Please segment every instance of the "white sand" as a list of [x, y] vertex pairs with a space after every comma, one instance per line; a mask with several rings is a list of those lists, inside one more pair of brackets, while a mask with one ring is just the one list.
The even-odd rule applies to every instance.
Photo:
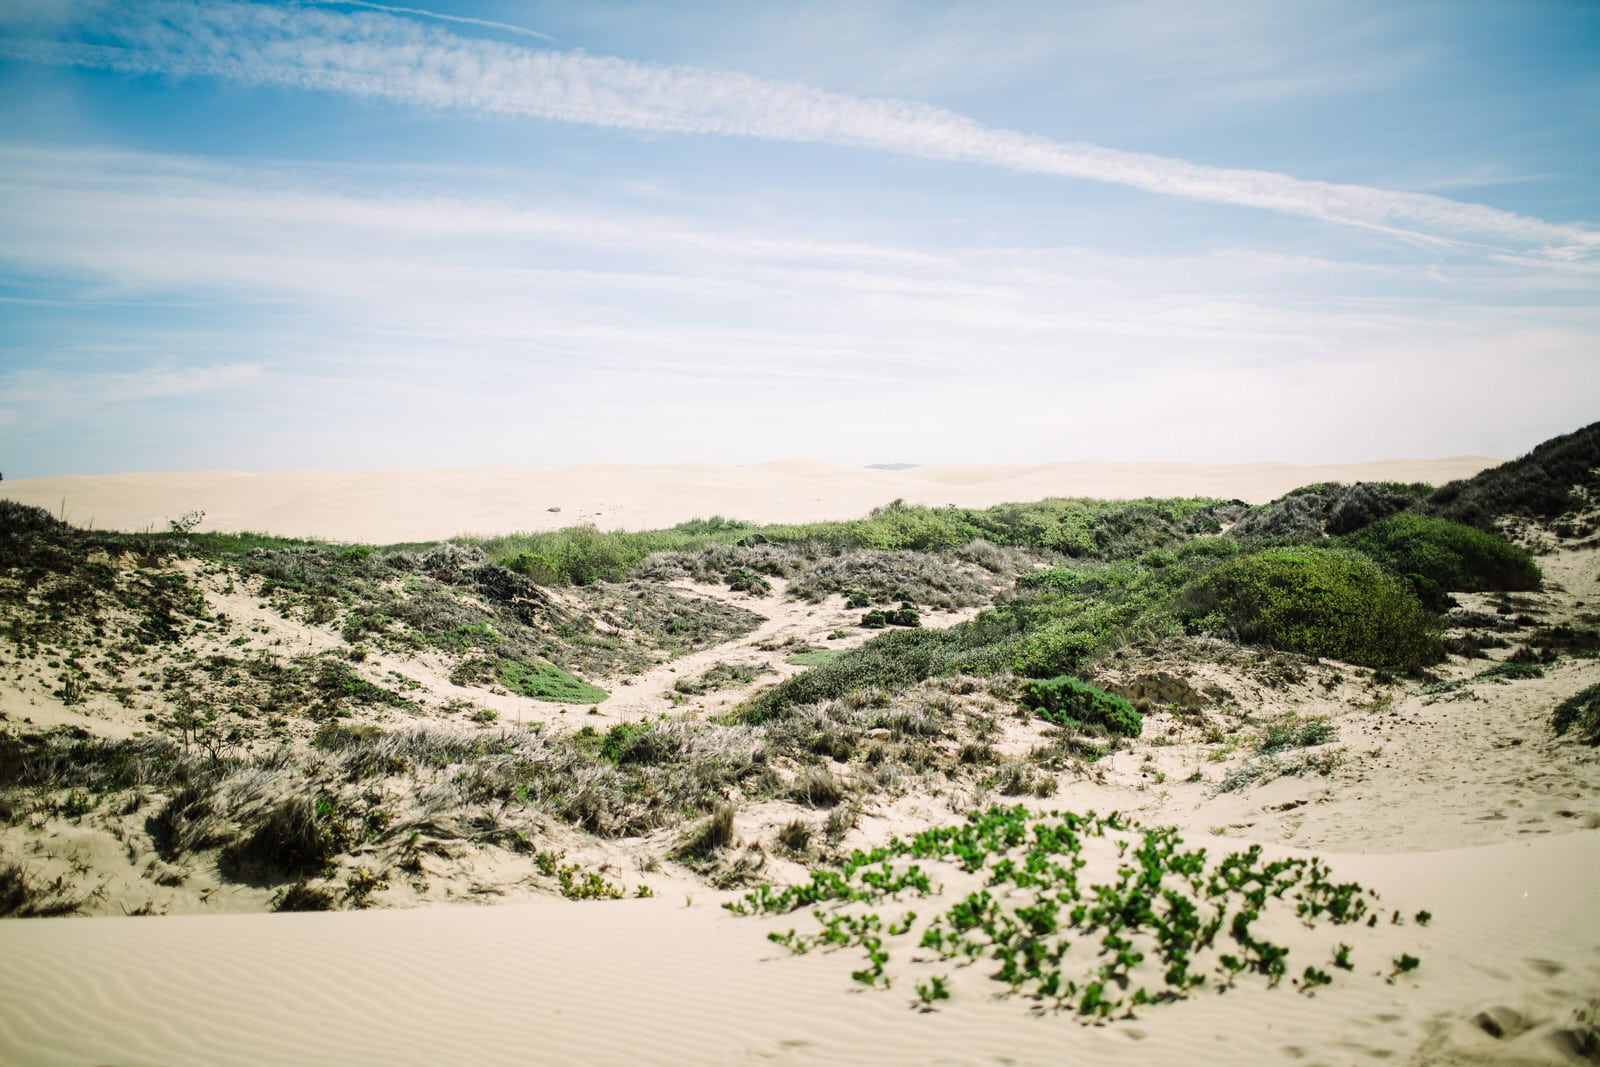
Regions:
[[[1564, 1048], [1560, 1030], [1600, 992], [1600, 912], [1592, 904], [1600, 863], [1600, 834], [1585, 833], [1448, 853], [1337, 858], [1334, 872], [1379, 888], [1398, 907], [1431, 906], [1434, 924], [1380, 929], [1393, 953], [1418, 950], [1424, 967], [1390, 986], [1368, 966], [1310, 997], [1256, 983], [1142, 1011], [1141, 1018], [1103, 1028], [1083, 1027], [1064, 1017], [1030, 1017], [1023, 1001], [968, 997], [930, 1015], [911, 1010], [909, 990], [851, 991], [849, 959], [822, 954], [793, 958], [763, 941], [764, 930], [792, 923], [735, 918], [707, 902], [659, 899], [596, 905], [549, 900], [514, 906], [336, 914], [10, 921], [0, 927], [0, 1058], [11, 1064], [242, 1064], [1117, 1064], [1232, 1064], [1404, 1062], [1587, 1063]], [[1478, 1012], [1507, 1007], [1529, 1024], [1526, 1034], [1496, 1041], [1469, 1023]], [[1290, 942], [1302, 957], [1322, 957], [1339, 934], [1322, 927]]]
[[339, 473], [308, 471], [255, 474], [225, 471], [52, 477], [0, 482], [0, 496], [43, 507], [78, 525], [130, 531], [165, 530], [169, 521], [197, 509], [206, 512], [202, 531], [249, 531], [375, 543], [433, 540], [464, 534], [499, 534], [591, 523], [603, 529], [652, 529], [711, 515], [768, 523], [849, 519], [896, 499], [932, 506], [988, 507], [997, 503], [1080, 496], [1112, 498], [1211, 496], [1263, 504], [1300, 485], [1326, 481], [1423, 481], [1437, 484], [1471, 476], [1497, 460], [1471, 456], [1318, 466], [1284, 464], [1208, 465], [1165, 463], [1061, 463], [1033, 466], [950, 465], [889, 471], [793, 461], [738, 467], [705, 464], [580, 466], [562, 469], [507, 468]]

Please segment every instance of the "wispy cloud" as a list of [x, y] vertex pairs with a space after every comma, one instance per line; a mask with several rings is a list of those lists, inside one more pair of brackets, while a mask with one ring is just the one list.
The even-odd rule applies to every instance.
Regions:
[[66, 418], [78, 418], [103, 409], [161, 399], [198, 396], [258, 386], [263, 377], [262, 367], [254, 363], [230, 363], [187, 367], [152, 366], [135, 370], [91, 373], [59, 371], [41, 368], [24, 368], [0, 376], [0, 404], [13, 413], [26, 410], [33, 424], [48, 424]]
[[449, 108], [619, 128], [831, 144], [1118, 184], [1160, 194], [1302, 216], [1444, 244], [1485, 244], [1498, 251], [1567, 263], [1590, 261], [1600, 252], [1600, 229], [1545, 220], [1434, 195], [1308, 180], [1268, 171], [1222, 168], [992, 127], [947, 109], [907, 100], [859, 97], [741, 74], [523, 47], [505, 42], [468, 38], [384, 12], [347, 12], [297, 6], [161, 0], [132, 8], [105, 5], [81, 27], [99, 42], [36, 39], [0, 42], [0, 54], [15, 59], [176, 76], [212, 76], [250, 84], [287, 86], [435, 108]]
[[388, 5], [364, 0], [309, 0], [313, 2], [329, 6], [362, 8], [394, 14], [418, 16], [431, 19], [498, 30], [555, 43], [556, 38], [544, 33], [516, 25], [474, 17], [454, 15], [418, 8]]

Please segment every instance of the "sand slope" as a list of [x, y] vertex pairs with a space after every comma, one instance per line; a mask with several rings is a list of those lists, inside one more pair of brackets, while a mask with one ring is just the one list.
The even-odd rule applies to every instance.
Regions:
[[[1435, 923], [1388, 930], [1393, 952], [1417, 948], [1425, 965], [1392, 985], [1366, 967], [1312, 997], [1255, 983], [1144, 1011], [1142, 1018], [1099, 1029], [1027, 1012], [1025, 1001], [968, 997], [935, 1014], [914, 1011], [907, 991], [852, 992], [846, 956], [789, 957], [763, 940], [765, 930], [791, 923], [731, 917], [706, 898], [589, 904], [550, 900], [514, 906], [344, 914], [15, 921], [0, 925], [0, 1057], [12, 1064], [714, 1064], [1038, 1064], [1123, 1062], [1225, 1064], [1406, 1062], [1579, 1063], [1600, 988], [1600, 912], [1591, 906], [1600, 864], [1600, 834], [1590, 832], [1446, 853], [1335, 858], [1334, 871], [1378, 887], [1395, 907], [1431, 907]], [[1296, 950], [1321, 955], [1333, 931], [1302, 933]], [[1470, 1021], [1490, 1010], [1507, 1024], [1498, 1040]]]
[[850, 519], [897, 498], [926, 505], [979, 507], [1056, 497], [1211, 496], [1263, 504], [1300, 485], [1326, 481], [1422, 481], [1438, 484], [1475, 474], [1499, 461], [1470, 456], [1336, 465], [1129, 463], [1061, 463], [1032, 466], [950, 465], [887, 471], [795, 461], [736, 467], [708, 464], [644, 465], [587, 465], [561, 469], [497, 468], [415, 471], [241, 473], [224, 471], [53, 477], [0, 482], [0, 497], [46, 508], [78, 525], [132, 531], [165, 530], [168, 521], [198, 509], [206, 513], [202, 530], [247, 531], [375, 543], [435, 540], [462, 534], [497, 534], [591, 523], [606, 529], [651, 529], [713, 514], [765, 523]]

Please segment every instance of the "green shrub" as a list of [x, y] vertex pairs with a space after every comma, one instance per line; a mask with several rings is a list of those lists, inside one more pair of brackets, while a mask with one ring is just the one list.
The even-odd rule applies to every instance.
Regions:
[[1127, 701], [1070, 676], [1065, 675], [1046, 680], [1029, 680], [1022, 685], [1019, 703], [1040, 717], [1061, 725], [1081, 724], [1102, 727], [1113, 733], [1135, 738], [1142, 732], [1142, 717]]
[[1345, 542], [1419, 586], [1413, 576], [1422, 577], [1420, 595], [1431, 586], [1442, 590], [1470, 592], [1532, 590], [1540, 588], [1542, 574], [1528, 553], [1498, 537], [1475, 528], [1450, 521], [1405, 512], [1375, 522], [1347, 538]]
[[833, 594], [844, 594], [848, 608], [860, 608], [907, 600], [948, 610], [987, 602], [992, 598], [991, 579], [977, 577], [970, 567], [953, 558], [925, 552], [858, 550], [819, 560], [797, 576], [788, 591], [792, 595], [818, 604]]
[[1189, 587], [1182, 596], [1179, 611], [1189, 631], [1228, 631], [1242, 641], [1383, 669], [1415, 671], [1444, 659], [1440, 622], [1423, 608], [1410, 588], [1366, 556], [1346, 550], [1306, 546], [1271, 549], [1223, 563]]
[[1337, 740], [1338, 732], [1335, 726], [1322, 717], [1305, 720], [1292, 717], [1266, 725], [1255, 745], [1257, 751], [1264, 754], [1271, 754], [1292, 748], [1315, 747]]
[[1600, 683], [1583, 690], [1559, 704], [1552, 713], [1552, 725], [1557, 735], [1564, 735], [1570, 731], [1583, 743], [1593, 746], [1600, 746]]
[[506, 566], [543, 584], [587, 585], [600, 580], [616, 581], [621, 579], [648, 554], [645, 543], [637, 536], [616, 532], [602, 532], [592, 526], [580, 526], [562, 529], [539, 537], [534, 548], [506, 559]]
[[758, 596], [764, 596], [770, 593], [772, 589], [772, 583], [766, 578], [755, 572], [742, 568], [736, 568], [729, 575], [728, 583], [730, 591], [739, 592], [745, 592]]
[[499, 664], [496, 674], [498, 680], [506, 689], [523, 696], [547, 702], [593, 704], [606, 699], [609, 695], [605, 690], [581, 680], [550, 664], [539, 661], [526, 662], [507, 659]]
[[599, 749], [600, 758], [617, 765], [625, 762], [642, 763], [651, 760], [636, 758], [643, 754], [640, 750], [648, 747], [640, 744], [643, 735], [651, 730], [651, 724], [644, 722], [638, 723], [620, 723], [612, 726], [603, 737]]

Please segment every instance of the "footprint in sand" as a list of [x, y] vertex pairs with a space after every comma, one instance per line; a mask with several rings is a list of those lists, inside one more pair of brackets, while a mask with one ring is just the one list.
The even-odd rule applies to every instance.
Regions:
[[1496, 1005], [1480, 1012], [1471, 1018], [1471, 1022], [1482, 1031], [1497, 1039], [1503, 1039], [1525, 1031], [1530, 1026], [1525, 1018], [1516, 1010], [1503, 1005]]

